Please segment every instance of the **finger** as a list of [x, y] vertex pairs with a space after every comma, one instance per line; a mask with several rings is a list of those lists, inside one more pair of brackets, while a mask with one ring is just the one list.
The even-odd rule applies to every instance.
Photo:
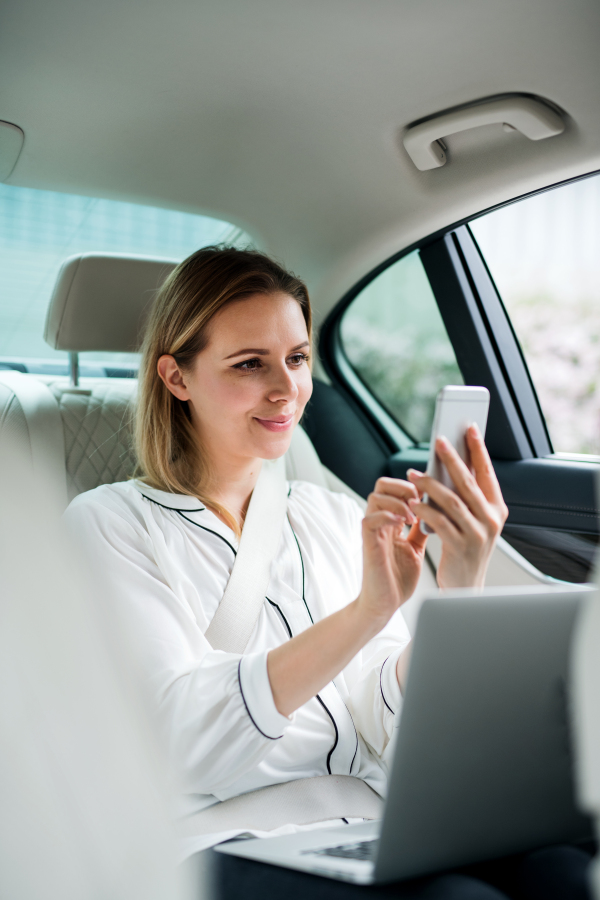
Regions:
[[[430, 476], [423, 476], [419, 483], [419, 487], [439, 506], [442, 511], [462, 533], [467, 534], [477, 530], [476, 517], [457, 493]], [[409, 501], [410, 508], [415, 512], [415, 505]], [[486, 509], [482, 515], [489, 515]], [[482, 502], [485, 506], [485, 501], [482, 497]], [[429, 508], [427, 504], [424, 505]]]
[[425, 546], [428, 538], [428, 535], [422, 532], [419, 525], [419, 519], [415, 517], [415, 522], [406, 536], [406, 541], [418, 550], [422, 550]]
[[425, 473], [415, 469], [409, 468], [407, 471], [407, 476], [416, 488], [419, 499], [423, 494], [419, 487], [420, 479], [424, 477]]
[[362, 520], [363, 532], [367, 532], [373, 534], [379, 532], [383, 529], [390, 528], [402, 528], [404, 525], [404, 519], [387, 510], [383, 510], [368, 514]]
[[417, 517], [422, 520], [445, 542], [452, 544], [456, 544], [461, 538], [460, 532], [453, 522], [442, 512], [435, 509], [428, 504], [414, 501], [410, 505]]
[[455, 448], [444, 438], [439, 438], [436, 442], [436, 453], [441, 461], [445, 466], [450, 476], [458, 494], [477, 519], [484, 521], [489, 517], [489, 510], [487, 500], [473, 474], [461, 458]]
[[410, 524], [415, 523], [415, 517], [408, 505], [407, 500], [401, 500], [391, 495], [386, 494], [373, 493], [369, 495], [368, 501], [367, 512], [369, 513], [381, 510], [388, 510], [397, 515], [402, 516], [404, 520]]
[[476, 480], [486, 499], [495, 505], [504, 504], [501, 490], [481, 432], [476, 423], [467, 428], [466, 439]]
[[407, 500], [417, 496], [417, 492], [414, 485], [407, 481], [400, 479], [383, 476], [377, 479], [374, 488], [374, 493], [391, 495], [401, 499]]

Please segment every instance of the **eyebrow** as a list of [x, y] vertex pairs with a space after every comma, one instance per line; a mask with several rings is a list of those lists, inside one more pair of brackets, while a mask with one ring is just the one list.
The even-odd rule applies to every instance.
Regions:
[[[250, 354], [262, 356], [266, 356], [270, 354], [270, 351], [266, 349], [254, 348], [248, 348], [235, 352], [224, 358], [228, 359], [243, 355]], [[309, 341], [307, 340], [293, 348], [290, 352], [295, 352], [309, 345]]]

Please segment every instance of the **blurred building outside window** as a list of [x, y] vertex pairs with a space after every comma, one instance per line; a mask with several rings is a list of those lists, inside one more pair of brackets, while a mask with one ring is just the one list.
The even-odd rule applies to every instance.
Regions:
[[523, 351], [546, 421], [555, 453], [600, 455], [600, 174], [533, 196], [487, 214], [472, 222], [470, 226], [504, 303]]

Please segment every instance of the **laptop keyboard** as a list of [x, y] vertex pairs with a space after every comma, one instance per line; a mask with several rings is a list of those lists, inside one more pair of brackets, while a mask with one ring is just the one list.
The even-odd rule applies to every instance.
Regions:
[[302, 855], [307, 855], [324, 856], [369, 861], [373, 861], [377, 852], [378, 839], [370, 840], [339, 845], [338, 846], [307, 850], [302, 851]]

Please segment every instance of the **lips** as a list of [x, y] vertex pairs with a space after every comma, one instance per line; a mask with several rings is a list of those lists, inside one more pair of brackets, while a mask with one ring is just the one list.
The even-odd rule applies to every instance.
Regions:
[[269, 431], [274, 432], [283, 432], [289, 430], [293, 423], [294, 419], [294, 415], [292, 414], [288, 416], [278, 416], [270, 418], [263, 418], [255, 417], [255, 420], [262, 426]]

